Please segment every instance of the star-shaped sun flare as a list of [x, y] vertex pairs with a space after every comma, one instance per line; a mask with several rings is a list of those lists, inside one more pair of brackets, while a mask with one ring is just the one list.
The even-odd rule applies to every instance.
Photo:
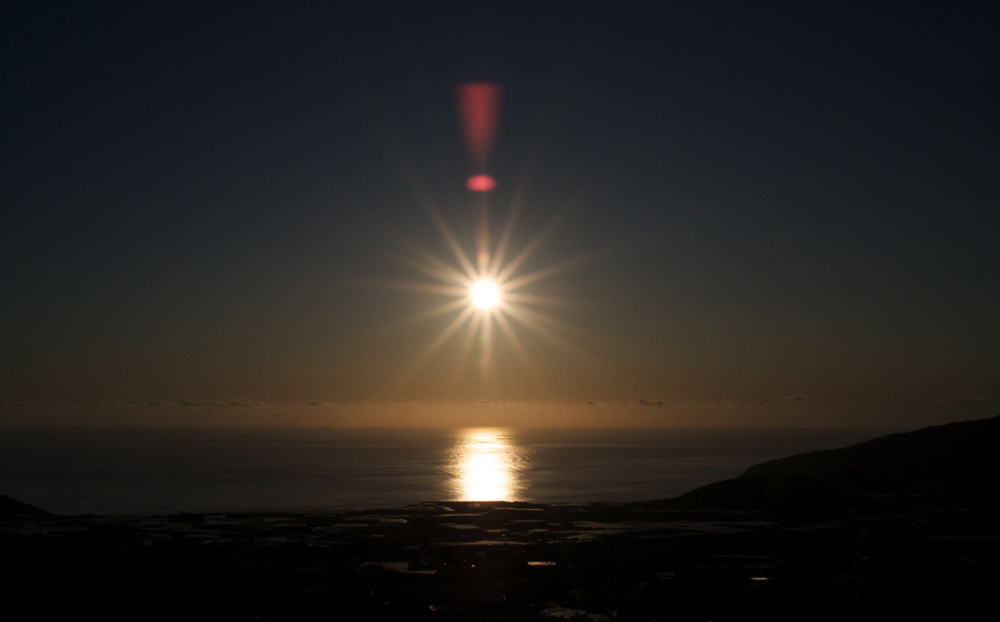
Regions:
[[438, 351], [464, 328], [466, 332], [460, 355], [464, 361], [478, 340], [480, 349], [480, 368], [483, 375], [491, 374], [495, 340], [501, 338], [510, 345], [524, 366], [536, 375], [541, 373], [521, 335], [525, 330], [564, 350], [577, 350], [572, 341], [573, 329], [539, 308], [566, 301], [530, 292], [526, 288], [580, 266], [589, 260], [590, 256], [582, 256], [530, 271], [525, 270], [533, 254], [542, 245], [557, 222], [556, 217], [515, 253], [510, 253], [518, 210], [516, 206], [512, 208], [498, 240], [492, 245], [489, 232], [486, 202], [481, 206], [474, 262], [436, 207], [425, 202], [427, 211], [450, 250], [450, 260], [431, 253], [411, 240], [403, 238], [399, 240], [406, 252], [399, 258], [432, 281], [397, 283], [398, 289], [440, 295], [449, 299], [407, 320], [405, 324], [427, 321], [450, 314], [455, 315], [418, 355], [409, 368], [404, 372], [397, 388], [402, 388]]
[[473, 304], [481, 309], [486, 310], [492, 309], [498, 305], [501, 299], [501, 294], [499, 286], [492, 279], [481, 279], [474, 283], [470, 289], [470, 296]]

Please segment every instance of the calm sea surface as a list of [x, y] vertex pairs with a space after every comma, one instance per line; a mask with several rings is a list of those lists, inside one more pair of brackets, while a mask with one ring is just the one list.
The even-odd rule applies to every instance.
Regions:
[[867, 430], [545, 429], [471, 428], [467, 429], [343, 428], [246, 429], [78, 428], [0, 428], [0, 493], [62, 514], [160, 514], [164, 513], [269, 510], [331, 510], [386, 507], [432, 500], [526, 500], [550, 502], [627, 501], [672, 497], [711, 482], [736, 476], [753, 463], [812, 450], [835, 448], [874, 438], [886, 432]]

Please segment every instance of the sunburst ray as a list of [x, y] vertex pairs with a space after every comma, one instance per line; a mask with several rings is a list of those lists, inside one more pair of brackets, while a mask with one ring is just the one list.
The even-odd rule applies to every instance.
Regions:
[[423, 273], [433, 277], [445, 283], [452, 283], [463, 286], [469, 283], [470, 277], [465, 273], [432, 254], [418, 245], [399, 239], [399, 244], [411, 254], [390, 253], [391, 258], [406, 264]]
[[584, 304], [581, 300], [573, 298], [547, 295], [535, 294], [513, 291], [504, 291], [503, 296], [504, 300], [510, 303], [518, 303], [522, 305], [553, 306], [579, 305]]
[[453, 286], [430, 283], [386, 281], [388, 282], [375, 283], [373, 286], [400, 291], [458, 297], [463, 297], [468, 295], [468, 287]]
[[[578, 343], [586, 340], [581, 332], [536, 308], [577, 303], [573, 299], [539, 293], [532, 287], [592, 262], [597, 254], [589, 253], [534, 270], [525, 269], [565, 215], [566, 209], [553, 216], [518, 249], [513, 245], [523, 203], [525, 183], [519, 183], [495, 245], [491, 242], [489, 194], [477, 195], [476, 223], [473, 243], [465, 247], [438, 207], [424, 197], [420, 197], [426, 212], [448, 249], [444, 258], [406, 239], [399, 241], [406, 252], [400, 258], [404, 263], [434, 281], [426, 283], [394, 283], [392, 287], [414, 293], [445, 296], [451, 299], [404, 320], [394, 327], [409, 326], [449, 315], [456, 314], [419, 352], [400, 379], [400, 388], [413, 379], [442, 348], [461, 331], [452, 378], [453, 384], [465, 383], [470, 370], [478, 370], [480, 392], [491, 396], [498, 385], [498, 343], [509, 346], [527, 381], [541, 382], [546, 376], [522, 334], [527, 331], [577, 360], [588, 357]], [[476, 359], [469, 360], [474, 350], [478, 350]]]
[[584, 254], [546, 267], [516, 278], [503, 281], [504, 286], [507, 291], [514, 291], [523, 287], [584, 266], [593, 261], [595, 254]]
[[544, 313], [527, 307], [522, 305], [516, 307], [509, 304], [504, 304], [501, 309], [515, 319], [524, 322], [532, 322], [538, 325], [547, 327], [547, 328], [567, 337], [575, 337], [579, 338], [584, 336], [579, 330]]
[[418, 373], [434, 354], [444, 346], [447, 342], [475, 312], [475, 308], [467, 307], [456, 316], [418, 356], [412, 363], [407, 371], [402, 375], [397, 383], [397, 387], [405, 386], [412, 377]]
[[460, 348], [453, 376], [453, 386], [457, 386], [464, 376], [467, 371], [466, 364], [472, 351], [473, 346], [476, 338], [479, 333], [479, 328], [483, 318], [483, 314], [475, 314], [469, 323]]
[[427, 211], [452, 253], [470, 280], [475, 280], [478, 275], [475, 268], [438, 209], [433, 206], [427, 206]]
[[469, 304], [463, 299], [458, 299], [437, 305], [429, 309], [390, 325], [385, 330], [386, 333], [390, 333], [446, 315], [451, 312], [466, 308]]
[[583, 349], [573, 343], [570, 339], [549, 327], [543, 322], [524, 313], [524, 309], [513, 309], [505, 308], [509, 317], [524, 327], [547, 340], [550, 343], [566, 353], [572, 355], [577, 361], [581, 357], [589, 354]]
[[522, 362], [528, 370], [536, 382], [544, 380], [545, 375], [509, 322], [507, 318], [507, 314], [501, 309], [495, 316], [498, 325]]
[[498, 282], [505, 282], [524, 262], [528, 260], [531, 256], [552, 232], [556, 225], [562, 217], [562, 212], [551, 219], [519, 253], [512, 258], [510, 262], [499, 271], [495, 277]]

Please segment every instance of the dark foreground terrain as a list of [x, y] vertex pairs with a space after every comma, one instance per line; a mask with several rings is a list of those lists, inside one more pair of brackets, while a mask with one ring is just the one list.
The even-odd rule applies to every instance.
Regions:
[[753, 467], [740, 478], [714, 484], [672, 500], [620, 505], [438, 502], [367, 512], [284, 514], [177, 515], [162, 517], [57, 517], [5, 498], [0, 506], [0, 592], [4, 619], [32, 619], [169, 620], [702, 620], [861, 620], [959, 618], [992, 609], [1000, 568], [1000, 513], [994, 455], [1000, 418], [895, 435], [835, 452], [817, 452]]

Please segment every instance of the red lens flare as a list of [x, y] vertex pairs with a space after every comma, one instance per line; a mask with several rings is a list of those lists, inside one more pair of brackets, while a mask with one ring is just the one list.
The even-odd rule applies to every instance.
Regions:
[[488, 175], [483, 174], [469, 177], [466, 183], [467, 189], [477, 192], [488, 192], [494, 189], [496, 185], [496, 182], [494, 178]]
[[481, 171], [485, 170], [487, 161], [493, 146], [499, 117], [500, 99], [501, 90], [499, 85], [491, 83], [468, 83], [457, 86], [457, 98], [464, 139], [471, 159], [475, 167]]

